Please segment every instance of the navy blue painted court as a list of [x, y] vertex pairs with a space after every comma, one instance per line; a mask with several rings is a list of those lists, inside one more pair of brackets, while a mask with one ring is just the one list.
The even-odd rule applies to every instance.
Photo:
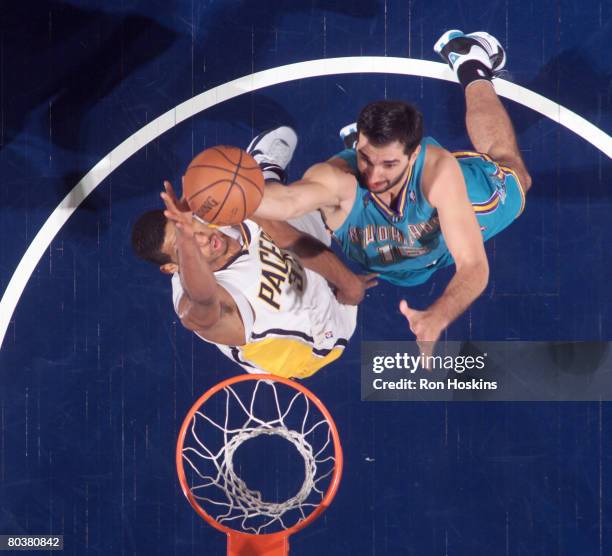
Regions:
[[[82, 203], [46, 249], [16, 306], [0, 352], [0, 534], [64, 534], [66, 554], [224, 554], [226, 538], [199, 519], [181, 493], [174, 466], [175, 441], [182, 419], [200, 393], [241, 369], [183, 328], [173, 311], [169, 278], [131, 254], [130, 227], [140, 213], [159, 206], [163, 178], [176, 183], [195, 153], [219, 143], [245, 147], [256, 133], [283, 123], [296, 128], [300, 141], [288, 174], [295, 180], [310, 165], [342, 150], [337, 133], [369, 100], [401, 98], [416, 103], [424, 113], [426, 132], [452, 151], [470, 147], [465, 130], [463, 95], [459, 84], [415, 76], [356, 74], [302, 79], [236, 97], [175, 126], [121, 164]], [[392, 56], [439, 61], [431, 48], [445, 29], [486, 30], [498, 37], [508, 52], [508, 79], [570, 109], [610, 135], [612, 131], [611, 3], [597, 0], [544, 2], [377, 0], [319, 0], [83, 1], [24, 0], [3, 6], [0, 24], [0, 295], [45, 220], [88, 171], [120, 143], [166, 111], [204, 91], [251, 73], [300, 61], [347, 56]], [[402, 296], [423, 309], [442, 292], [453, 271], [445, 268], [425, 285], [408, 290], [382, 283], [369, 292], [359, 311], [358, 328], [342, 358], [305, 381], [336, 418], [345, 453], [345, 472], [338, 496], [319, 520], [292, 539], [292, 554], [602, 556], [612, 554], [612, 409], [608, 403], [369, 403], [360, 401], [360, 341], [413, 339], [397, 306]], [[486, 245], [492, 274], [485, 293], [446, 333], [449, 340], [612, 340], [611, 190], [612, 162], [601, 150], [561, 125], [513, 102], [505, 102], [533, 181], [523, 216]]]

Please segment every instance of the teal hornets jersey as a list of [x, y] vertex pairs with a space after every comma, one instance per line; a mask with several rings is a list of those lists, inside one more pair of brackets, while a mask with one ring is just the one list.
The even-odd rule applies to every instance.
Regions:
[[[335, 155], [348, 163], [357, 176], [357, 189], [355, 201], [347, 218], [338, 229], [333, 232], [346, 255], [369, 271], [379, 272], [382, 278], [394, 284], [409, 286], [423, 283], [437, 270], [454, 262], [442, 234], [437, 211], [426, 200], [421, 189], [421, 176], [428, 145], [440, 146], [434, 139], [427, 137], [421, 141], [421, 150], [409, 176], [392, 207], [387, 206], [376, 194], [369, 191], [358, 179], [356, 153], [355, 149], [348, 149]], [[469, 196], [480, 224], [484, 239], [491, 237], [510, 224], [521, 212], [524, 202], [524, 197], [518, 180], [511, 169], [500, 166], [485, 155], [466, 151], [455, 154], [463, 172]]]

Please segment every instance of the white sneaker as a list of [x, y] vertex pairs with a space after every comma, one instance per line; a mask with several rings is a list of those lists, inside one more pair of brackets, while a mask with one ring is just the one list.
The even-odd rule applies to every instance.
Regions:
[[256, 136], [247, 147], [246, 152], [250, 154], [260, 165], [265, 164], [271, 164], [285, 170], [291, 160], [298, 141], [297, 133], [291, 128], [286, 126], [282, 126], [277, 128], [265, 131]]

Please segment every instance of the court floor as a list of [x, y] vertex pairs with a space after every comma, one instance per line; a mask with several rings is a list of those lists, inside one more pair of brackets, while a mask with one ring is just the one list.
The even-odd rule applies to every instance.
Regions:
[[[498, 36], [509, 54], [505, 79], [581, 116], [604, 133], [589, 143], [584, 122], [573, 130], [537, 112], [533, 101], [505, 101], [534, 183], [521, 219], [486, 245], [492, 274], [484, 295], [447, 331], [447, 339], [508, 340], [612, 340], [611, 165], [603, 141], [612, 130], [611, 57], [612, 5], [601, 1], [454, 2], [407, 0], [180, 1], [24, 0], [4, 6], [0, 27], [0, 316], [5, 324], [0, 355], [0, 534], [64, 533], [66, 554], [224, 554], [225, 539], [197, 518], [180, 491], [174, 467], [174, 445], [181, 420], [199, 393], [241, 369], [182, 328], [173, 311], [168, 278], [132, 256], [129, 240], [132, 222], [144, 210], [158, 207], [163, 178], [179, 184], [182, 171], [198, 151], [217, 144], [244, 146], [261, 130], [280, 124], [293, 125], [301, 139], [289, 172], [291, 178], [342, 148], [336, 133], [371, 99], [398, 98], [414, 101], [424, 113], [426, 132], [452, 151], [468, 147], [459, 85], [427, 75], [417, 61], [439, 62], [431, 47], [445, 29], [486, 30]], [[292, 540], [292, 554], [315, 554], [601, 556], [612, 553], [612, 429], [612, 412], [608, 403], [361, 403], [359, 361], [361, 340], [400, 340], [412, 338], [396, 305], [404, 295], [417, 307], [426, 307], [447, 285], [452, 270], [446, 269], [424, 285], [408, 291], [383, 283], [370, 292], [360, 308], [357, 331], [343, 357], [305, 382], [328, 407], [338, 424], [345, 452], [345, 476], [333, 505], [319, 520]], [[411, 75], [372, 72], [368, 57], [408, 58]], [[270, 69], [265, 86], [243, 94], [228, 82]], [[201, 111], [191, 103], [159, 121], [157, 117], [217, 86], [216, 104]], [[286, 64], [329, 59], [329, 64], [283, 69]], [[334, 70], [336, 57], [351, 57]]]

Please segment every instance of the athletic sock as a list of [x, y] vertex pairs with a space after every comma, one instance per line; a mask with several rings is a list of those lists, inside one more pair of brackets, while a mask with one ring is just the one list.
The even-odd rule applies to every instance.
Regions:
[[457, 76], [464, 89], [471, 83], [478, 80], [485, 80], [491, 82], [493, 75], [492, 70], [480, 61], [478, 60], [467, 60], [460, 65], [457, 69]]
[[286, 172], [279, 166], [275, 164], [262, 162], [259, 165], [263, 173], [265, 181], [274, 181], [282, 183], [286, 183]]

